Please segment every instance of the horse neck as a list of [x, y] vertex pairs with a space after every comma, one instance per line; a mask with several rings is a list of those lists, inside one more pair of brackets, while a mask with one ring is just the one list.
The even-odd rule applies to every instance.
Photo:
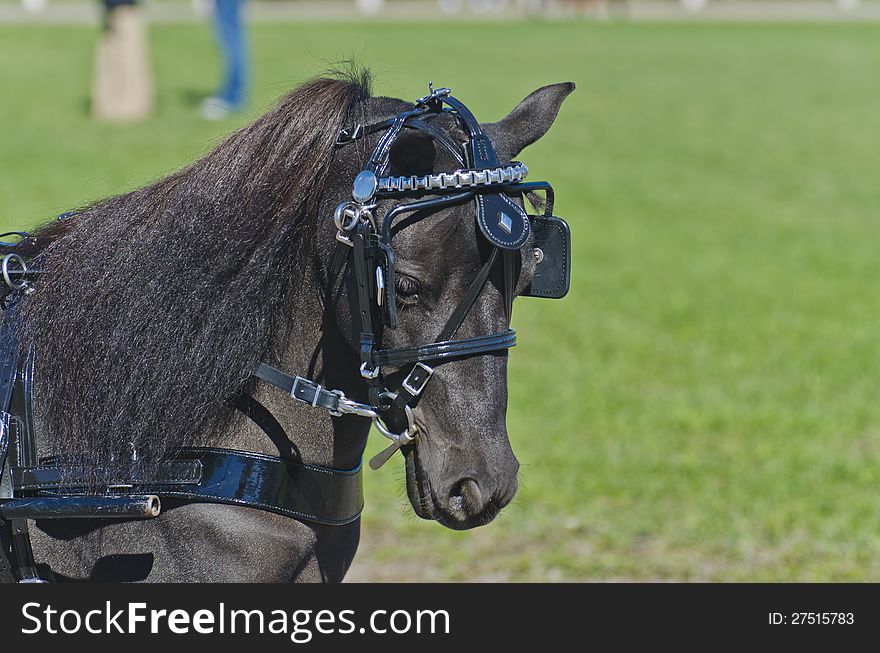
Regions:
[[[322, 290], [316, 281], [304, 282], [292, 309], [288, 333], [279, 358], [267, 361], [287, 373], [313, 379], [328, 389], [340, 389], [349, 397], [358, 398], [364, 391], [364, 384], [358, 372], [357, 356], [337, 326], [331, 310], [326, 310], [322, 298]], [[369, 420], [353, 416], [333, 417], [326, 411], [293, 400], [283, 391], [259, 381], [252, 396], [269, 410], [281, 425], [293, 446], [293, 451], [303, 462], [342, 469], [352, 468], [360, 463], [369, 430]], [[277, 455], [278, 451], [264, 432], [250, 419], [242, 419], [239, 428], [230, 430], [221, 446], [243, 449]]]

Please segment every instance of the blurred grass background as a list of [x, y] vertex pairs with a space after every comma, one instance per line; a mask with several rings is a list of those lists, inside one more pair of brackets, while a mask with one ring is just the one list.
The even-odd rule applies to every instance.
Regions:
[[458, 534], [413, 517], [406, 501], [399, 460], [368, 476], [362, 547], [349, 577], [354, 580], [629, 580], [796, 581], [880, 580], [880, 402], [878, 214], [880, 146], [880, 25], [703, 25], [539, 23], [490, 24], [280, 24], [252, 26], [254, 93], [247, 114], [216, 125], [197, 118], [197, 100], [211, 92], [219, 71], [208, 25], [161, 25], [151, 28], [152, 55], [158, 86], [158, 112], [152, 122], [128, 128], [93, 124], [86, 111], [96, 27], [0, 26], [0, 125], [0, 220], [5, 228], [27, 227], [87, 201], [134, 188], [192, 161], [237, 125], [253, 118], [288, 88], [351, 54], [373, 68], [378, 93], [410, 98], [424, 94], [428, 80], [451, 87], [484, 120], [498, 119], [535, 87], [569, 79], [578, 84], [550, 134], [523, 154], [534, 179], [551, 179], [558, 192], [558, 214], [568, 218], [575, 238], [572, 293], [564, 302], [518, 301], [514, 320], [521, 343], [511, 354], [509, 428], [522, 468], [519, 496], [493, 524]]

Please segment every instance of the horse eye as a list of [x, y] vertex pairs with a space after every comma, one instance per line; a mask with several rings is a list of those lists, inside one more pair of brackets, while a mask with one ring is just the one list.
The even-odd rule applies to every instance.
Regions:
[[420, 286], [418, 281], [410, 277], [399, 275], [397, 277], [396, 287], [397, 295], [402, 298], [413, 298], [419, 293]]

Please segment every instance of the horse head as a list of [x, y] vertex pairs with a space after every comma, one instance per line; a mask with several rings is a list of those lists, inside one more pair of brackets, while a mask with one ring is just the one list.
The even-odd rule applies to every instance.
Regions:
[[[574, 84], [557, 84], [534, 91], [499, 122], [479, 125], [468, 109], [442, 89], [412, 104], [389, 98], [370, 98], [360, 107], [334, 159], [333, 188], [322, 200], [322, 215], [336, 214], [337, 239], [331, 241], [332, 231], [323, 236], [347, 257], [348, 275], [334, 296], [335, 318], [358, 354], [366, 377], [361, 395], [388, 405], [375, 425], [390, 438], [402, 435], [376, 463], [378, 467], [400, 444], [405, 458], [407, 493], [416, 514], [457, 530], [489, 523], [516, 493], [518, 464], [507, 435], [507, 348], [515, 343], [509, 327], [513, 297], [530, 291], [537, 267], [534, 229], [523, 204], [523, 193], [544, 188], [522, 184], [526, 168], [514, 160], [521, 151], [546, 133]], [[329, 268], [326, 276], [332, 286], [336, 278]]]

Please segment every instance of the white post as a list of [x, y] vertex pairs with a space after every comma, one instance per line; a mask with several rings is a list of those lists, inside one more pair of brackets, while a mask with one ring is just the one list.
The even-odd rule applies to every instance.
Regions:
[[147, 20], [142, 6], [137, 4], [125, 4], [106, 8], [106, 27], [102, 32], [96, 49], [92, 87], [92, 116], [98, 120], [117, 122], [132, 122], [146, 119], [151, 115], [153, 108], [153, 81], [150, 67]]

